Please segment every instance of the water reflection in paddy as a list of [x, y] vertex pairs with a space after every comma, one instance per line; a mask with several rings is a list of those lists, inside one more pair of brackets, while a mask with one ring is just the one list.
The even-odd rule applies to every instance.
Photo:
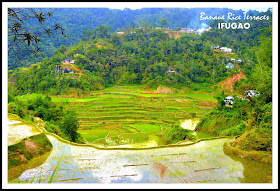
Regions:
[[48, 136], [54, 147], [52, 152], [44, 164], [36, 168], [25, 171], [19, 178], [21, 181], [30, 182], [35, 175], [33, 182], [38, 182], [40, 178], [42, 182], [48, 182], [55, 168], [60, 161], [53, 183], [145, 183], [196, 183], [200, 182], [211, 183], [239, 183], [243, 176], [243, 167], [241, 162], [233, 160], [224, 154], [223, 149], [223, 143], [229, 139], [220, 139], [208, 141], [203, 141], [191, 146], [163, 148], [144, 150], [98, 150], [94, 148], [69, 145], [61, 142], [52, 136]]

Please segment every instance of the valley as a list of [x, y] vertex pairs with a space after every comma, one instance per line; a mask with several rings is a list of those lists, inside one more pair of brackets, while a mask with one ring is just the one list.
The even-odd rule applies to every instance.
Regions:
[[8, 184], [33, 183], [163, 183], [167, 184], [204, 183], [276, 183], [272, 176], [272, 168], [275, 161], [275, 138], [272, 118], [275, 105], [272, 101], [272, 57], [273, 43], [272, 8], [267, 8], [266, 12], [251, 10], [247, 13], [254, 18], [268, 18], [263, 20], [238, 21], [243, 25], [250, 22], [250, 29], [219, 29], [220, 23], [231, 26], [232, 20], [199, 20], [199, 13], [203, 12], [211, 18], [216, 15], [225, 14], [230, 10], [235, 15], [243, 11], [228, 8], [149, 8], [116, 10], [107, 8], [62, 8], [8, 8], [8, 51], [7, 92], [7, 100], [8, 124], [1, 129], [7, 131], [7, 151]]

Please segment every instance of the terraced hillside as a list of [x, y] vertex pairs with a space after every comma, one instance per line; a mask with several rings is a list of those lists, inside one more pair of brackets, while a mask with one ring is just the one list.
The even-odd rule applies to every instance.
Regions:
[[92, 92], [92, 94], [90, 98], [67, 100], [69, 101], [68, 106], [77, 112], [80, 120], [80, 126], [79, 133], [90, 143], [108, 145], [118, 145], [130, 143], [139, 143], [161, 135], [166, 129], [170, 128], [173, 124], [179, 120], [182, 121], [195, 117], [201, 117], [216, 105], [216, 101], [211, 95], [193, 94], [155, 94], [150, 91], [145, 91], [136, 87], [120, 87], [107, 88], [103, 91]]
[[[217, 105], [216, 99], [212, 95], [200, 94], [179, 94], [181, 93], [159, 94], [159, 91], [146, 90], [141, 86], [117, 86], [93, 92], [89, 97], [79, 98], [72, 98], [60, 96], [52, 96], [52, 102], [63, 102], [70, 108], [77, 112], [80, 125], [78, 132], [86, 139], [88, 143], [105, 146], [111, 146], [129, 144], [136, 143], [134, 144], [152, 143], [156, 145], [160, 144], [160, 137], [165, 134], [166, 130], [171, 127], [177, 122], [193, 118], [199, 118], [209, 112], [213, 107]], [[38, 94], [31, 94], [18, 97], [24, 101], [30, 99], [34, 99]]]

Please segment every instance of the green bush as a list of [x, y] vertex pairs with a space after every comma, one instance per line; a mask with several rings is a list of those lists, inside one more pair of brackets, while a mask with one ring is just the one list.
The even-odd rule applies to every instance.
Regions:
[[229, 128], [225, 130], [224, 134], [227, 136], [235, 136], [242, 135], [246, 130], [246, 126], [245, 122], [244, 122], [240, 123], [240, 124]]
[[180, 122], [176, 122], [171, 129], [167, 130], [166, 134], [163, 141], [166, 144], [174, 144], [174, 143], [188, 139], [189, 140], [196, 140], [196, 138], [193, 134], [192, 136], [192, 131], [185, 129], [184, 129], [180, 126]]

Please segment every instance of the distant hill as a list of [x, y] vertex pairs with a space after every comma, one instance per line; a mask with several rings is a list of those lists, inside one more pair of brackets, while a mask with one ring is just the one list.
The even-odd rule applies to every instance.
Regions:
[[[226, 15], [230, 12], [237, 15], [242, 15], [243, 10], [236, 10], [225, 8], [145, 8], [133, 10], [127, 8], [123, 10], [104, 8], [58, 8], [53, 13], [53, 17], [46, 19], [45, 24], [47, 27], [57, 23], [64, 28], [68, 38], [60, 39], [42, 39], [41, 49], [46, 57], [50, 57], [60, 45], [69, 46], [82, 40], [83, 33], [87, 30], [93, 30], [102, 25], [110, 27], [110, 33], [114, 32], [117, 30], [123, 30], [127, 27], [144, 27], [148, 25], [151, 27], [162, 27], [161, 22], [163, 19], [167, 19], [167, 23], [164, 27], [172, 29], [185, 28], [198, 29], [207, 26], [210, 21], [208, 20], [200, 20], [200, 13], [204, 11], [207, 16]], [[42, 60], [42, 58], [35, 58], [33, 59], [28, 57], [24, 63], [24, 66], [28, 66]], [[26, 22], [24, 27], [31, 28], [42, 27], [39, 22]], [[39, 10], [46, 12], [53, 10], [48, 8], [40, 8]], [[251, 11], [251, 15], [255, 15], [259, 13], [258, 11]], [[9, 63], [13, 63], [13, 58], [9, 57]]]

